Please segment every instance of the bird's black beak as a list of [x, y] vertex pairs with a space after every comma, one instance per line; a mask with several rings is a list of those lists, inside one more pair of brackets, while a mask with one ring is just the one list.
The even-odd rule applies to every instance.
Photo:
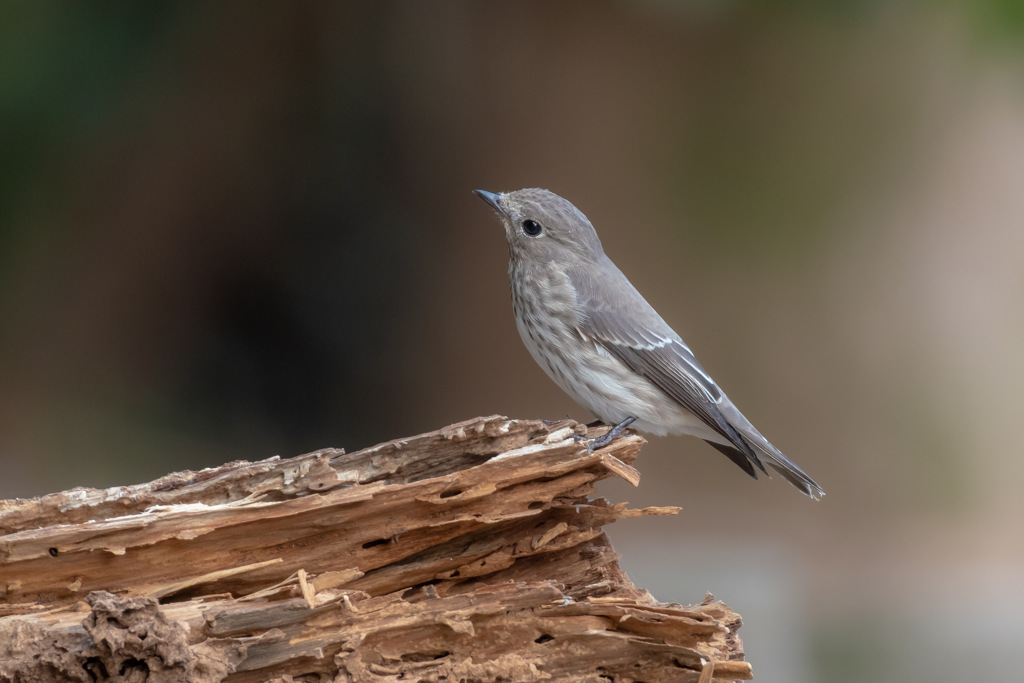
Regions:
[[499, 202], [500, 198], [500, 194], [497, 194], [478, 189], [473, 191], [494, 209], [501, 214], [505, 216], [505, 212]]

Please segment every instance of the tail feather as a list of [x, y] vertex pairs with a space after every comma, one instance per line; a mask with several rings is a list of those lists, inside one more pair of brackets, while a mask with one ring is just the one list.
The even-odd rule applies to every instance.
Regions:
[[758, 478], [757, 471], [754, 466], [756, 464], [759, 469], [767, 475], [767, 472], [756, 454], [752, 457], [745, 453], [730, 445], [721, 444], [706, 439], [707, 443], [725, 455], [734, 463], [742, 469], [749, 475], [756, 480]]
[[769, 442], [765, 440], [764, 445], [757, 443], [752, 444], [765, 458], [768, 465], [778, 472], [788, 482], [813, 499], [818, 500], [825, 495], [824, 490], [799, 467], [791, 461]]
[[[816, 501], [825, 495], [825, 491], [798, 466], [787, 458], [783, 453], [772, 444], [726, 399], [722, 407], [723, 414], [739, 436], [743, 443], [763, 458], [765, 463], [780, 474], [784, 479]], [[722, 445], [708, 441], [753, 477], [756, 473], [748, 456], [734, 445]], [[765, 471], [760, 459], [755, 455], [753, 461], [761, 470]]]

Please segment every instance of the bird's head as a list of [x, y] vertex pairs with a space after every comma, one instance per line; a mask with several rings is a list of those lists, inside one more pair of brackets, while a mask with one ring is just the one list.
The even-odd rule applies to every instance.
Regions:
[[510, 192], [494, 193], [475, 189], [476, 194], [486, 201], [499, 215], [503, 223], [512, 258], [525, 260], [535, 263], [566, 259], [573, 255], [585, 262], [592, 262], [604, 254], [601, 243], [591, 223], [583, 213], [567, 200], [545, 189], [529, 188]]

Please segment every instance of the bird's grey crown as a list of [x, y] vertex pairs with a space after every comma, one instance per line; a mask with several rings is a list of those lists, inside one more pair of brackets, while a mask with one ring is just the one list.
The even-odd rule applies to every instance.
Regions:
[[523, 220], [532, 219], [541, 224], [546, 232], [546, 236], [579, 256], [588, 260], [598, 255], [603, 255], [603, 249], [595, 229], [586, 215], [570, 202], [562, 197], [546, 189], [540, 188], [527, 188], [511, 192], [501, 193], [500, 204], [506, 217], [515, 227]]

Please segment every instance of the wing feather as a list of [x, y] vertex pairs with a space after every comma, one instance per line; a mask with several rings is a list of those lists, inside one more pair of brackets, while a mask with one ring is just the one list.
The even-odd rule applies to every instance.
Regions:
[[[650, 381], [732, 444], [735, 449], [764, 472], [764, 467], [754, 450], [737, 432], [720, 408], [724, 395], [697, 360], [691, 350], [634, 288], [609, 259], [601, 267], [604, 285], [598, 296], [596, 281], [588, 270], [570, 270], [570, 276], [576, 289], [580, 313], [578, 332], [583, 336], [598, 342], [610, 353]], [[755, 475], [753, 468], [740, 466]]]
[[[728, 444], [708, 442], [754, 478], [757, 468], [766, 473], [762, 458], [788, 481], [811, 497], [818, 498], [825, 493], [821, 487], [756, 430], [714, 382], [697, 360], [691, 350], [646, 301], [611, 261], [606, 257], [592, 268], [571, 268], [569, 273], [577, 293], [579, 334], [598, 343], [636, 372], [642, 375], [727, 440]], [[599, 291], [595, 274], [599, 272], [602, 282]]]

